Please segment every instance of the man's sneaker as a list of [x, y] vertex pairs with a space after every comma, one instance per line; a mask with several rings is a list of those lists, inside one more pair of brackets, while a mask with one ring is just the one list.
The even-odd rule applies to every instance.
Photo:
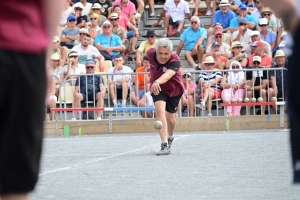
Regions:
[[151, 17], [155, 17], [157, 15], [155, 13], [151, 13], [150, 16]]
[[97, 117], [97, 120], [102, 120], [102, 118], [101, 117]]
[[170, 150], [172, 143], [174, 139], [173, 135], [171, 138], [169, 135], [168, 140], [168, 145]]
[[212, 13], [209, 9], [205, 15], [208, 16], [212, 15]]
[[169, 155], [170, 153], [169, 146], [168, 148], [168, 143], [164, 142], [166, 143], [161, 143], [161, 150], [156, 154], [159, 155]]
[[70, 119], [73, 121], [78, 120], [75, 118]]
[[210, 113], [206, 116], [211, 117], [212, 117], [212, 114]]
[[200, 104], [196, 104], [195, 106], [203, 110], [206, 110], [206, 107], [204, 102], [200, 102]]

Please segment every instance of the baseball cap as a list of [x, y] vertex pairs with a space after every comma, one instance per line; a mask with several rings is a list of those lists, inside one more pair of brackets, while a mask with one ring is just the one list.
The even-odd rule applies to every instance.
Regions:
[[187, 75], [191, 76], [191, 73], [190, 72], [186, 72], [186, 71], [181, 74], [183, 75]]
[[258, 31], [252, 31], [250, 34], [251, 37], [255, 35], [260, 35], [260, 32]]
[[88, 33], [88, 30], [85, 28], [81, 28], [79, 32], [80, 33]]
[[51, 55], [51, 60], [60, 60], [60, 58], [59, 54], [55, 53]]
[[95, 65], [94, 61], [87, 61], [85, 65], [91, 64], [89, 65]]
[[213, 42], [212, 45], [212, 47], [216, 46], [220, 46], [221, 45], [217, 42]]
[[215, 62], [212, 56], [207, 56], [205, 59], [205, 61], [201, 63], [211, 63], [215, 63]]
[[238, 23], [247, 23], [248, 22], [247, 18], [243, 17], [244, 18], [239, 18]]
[[254, 56], [253, 58], [253, 62], [256, 61], [260, 62], [261, 64], [261, 57], [259, 56]]
[[262, 18], [260, 19], [259, 20], [259, 25], [264, 25], [268, 24], [268, 19], [266, 18]]
[[257, 42], [254, 42], [251, 46], [257, 47], [258, 46], [264, 47], [264, 43], [260, 41], [255, 41]]
[[97, 9], [98, 8], [99, 9], [103, 7], [98, 3], [94, 3], [94, 6], [93, 4], [92, 9], [96, 8]]
[[78, 2], [74, 4], [73, 7], [73, 8], [77, 8], [78, 7], [82, 9], [84, 8], [83, 4], [80, 2]]
[[54, 36], [53, 38], [53, 42], [59, 42], [60, 41], [58, 36]]
[[224, 33], [221, 31], [216, 31], [214, 35], [222, 34], [221, 35]]
[[112, 24], [107, 20], [103, 22], [102, 27], [107, 24], [108, 25], [112, 26]]
[[78, 56], [78, 55], [77, 51], [71, 51], [68, 55], [68, 57], [73, 56]]
[[111, 13], [110, 17], [108, 18], [111, 19], [118, 19], [119, 17], [117, 13]]
[[277, 58], [275, 57], [280, 57], [285, 56], [285, 54], [283, 50], [277, 50], [275, 56], [273, 57]]
[[70, 21], [72, 19], [77, 20], [76, 17], [77, 16], [71, 15], [70, 15], [67, 20]]
[[152, 36], [156, 36], [156, 34], [154, 30], [147, 30], [146, 38], [147, 37]]
[[246, 5], [242, 3], [242, 4], [239, 5], [239, 10], [243, 9], [247, 9], [247, 5]]

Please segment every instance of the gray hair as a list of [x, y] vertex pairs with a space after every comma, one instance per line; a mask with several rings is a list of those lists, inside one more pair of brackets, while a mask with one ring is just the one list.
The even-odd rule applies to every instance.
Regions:
[[169, 48], [172, 53], [173, 49], [173, 43], [167, 38], [162, 38], [158, 40], [156, 45], [156, 49], [157, 51], [159, 47]]
[[200, 18], [197, 16], [192, 16], [191, 18], [191, 22], [194, 18], [199, 24], [200, 26]]

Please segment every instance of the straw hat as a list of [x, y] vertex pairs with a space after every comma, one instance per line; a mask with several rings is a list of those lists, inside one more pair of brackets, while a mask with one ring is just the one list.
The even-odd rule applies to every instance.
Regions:
[[233, 41], [235, 42], [232, 42], [230, 49], [231, 50], [236, 47], [243, 47], [241, 48], [245, 47], [238, 41]]
[[208, 63], [215, 63], [215, 62], [212, 56], [208, 56], [206, 57], [204, 62], [202, 62], [203, 64]]

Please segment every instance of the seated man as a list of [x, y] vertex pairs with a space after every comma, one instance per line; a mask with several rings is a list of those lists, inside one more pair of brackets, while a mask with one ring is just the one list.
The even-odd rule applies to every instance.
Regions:
[[200, 21], [199, 17], [195, 16], [194, 15], [191, 19], [191, 27], [188, 28], [184, 31], [177, 49], [177, 54], [179, 57], [182, 48], [184, 44], [186, 45], [186, 49], [185, 56], [188, 63], [196, 69], [199, 69], [199, 65], [194, 62], [194, 58], [196, 58], [197, 59], [199, 64], [202, 62], [202, 57], [204, 53], [204, 41], [205, 41], [207, 37], [207, 33], [206, 29], [200, 27]]
[[[285, 91], [284, 92], [284, 88], [286, 88], [287, 76], [287, 70], [277, 70], [275, 71], [271, 71], [269, 72], [270, 78], [270, 87], [268, 91], [269, 95], [269, 101], [270, 101], [272, 97], [280, 98], [284, 98], [284, 100], [285, 100], [287, 96], [286, 95], [287, 91]], [[277, 64], [272, 66], [271, 68], [276, 68], [274, 69], [283, 68], [287, 68], [287, 63], [284, 51], [278, 49], [275, 55], [275, 60]], [[276, 110], [277, 110], [277, 106], [273, 105], [271, 106]]]
[[[228, 43], [223, 42], [223, 33], [220, 31], [218, 31], [216, 32], [214, 37], [215, 41], [216, 42], [218, 43], [220, 47], [219, 48], [221, 55], [227, 58], [230, 56], [230, 45], [226, 44]], [[212, 52], [212, 44], [208, 46], [207, 45], [206, 53], [207, 57], [209, 52]]]
[[251, 35], [252, 31], [249, 29], [247, 27], [248, 20], [245, 18], [239, 18], [238, 23], [239, 21], [239, 28], [238, 30], [233, 32], [232, 37], [232, 41], [238, 41], [245, 47], [249, 45], [252, 41], [251, 40]]
[[[246, 86], [245, 84], [244, 88], [246, 91], [246, 97], [250, 99], [253, 97], [257, 99], [261, 96], [263, 98], [263, 102], [267, 102], [267, 99], [266, 90], [268, 82], [267, 71], [265, 70], [263, 71], [247, 71], [246, 74]], [[254, 56], [253, 59], [253, 63], [251, 63], [250, 68], [254, 69], [257, 68], [264, 68], [261, 65], [262, 60], [260, 56]], [[264, 115], [265, 113], [265, 106], [262, 106], [262, 110], [261, 114]], [[250, 106], [247, 106], [247, 113], [249, 116], [250, 112]]]
[[[76, 81], [74, 93], [74, 107], [76, 108], [80, 107], [80, 103], [82, 102], [91, 101], [97, 101], [97, 107], [103, 107], [104, 105], [104, 99], [106, 91], [103, 79], [101, 75], [95, 75], [94, 77], [95, 67], [95, 63], [92, 61], [88, 61], [86, 64], [86, 68], [87, 74], [92, 74], [89, 76], [80, 76]], [[97, 120], [101, 120], [102, 111], [97, 111]], [[77, 118], [77, 113], [78, 112], [74, 111], [72, 120], [76, 120]]]
[[[147, 91], [139, 101], [138, 105], [140, 106], [138, 107], [154, 107], [154, 104], [152, 96], [150, 92], [149, 90], [148, 93]], [[147, 118], [154, 118], [155, 116], [155, 111], [141, 111], [141, 113], [142, 117]]]
[[215, 62], [214, 67], [214, 69], [222, 69], [220, 70], [224, 69], [227, 61], [227, 57], [222, 56], [222, 54], [220, 50], [220, 44], [218, 42], [214, 42], [211, 46], [212, 46], [211, 49], [212, 51], [211, 52], [207, 52], [204, 58], [207, 57], [212, 56]]
[[[164, 7], [161, 13], [160, 14], [158, 21], [153, 24], [153, 26], [157, 26], [163, 17], [164, 17], [164, 32], [163, 37], [172, 36], [176, 37], [180, 37], [180, 33], [184, 25], [184, 20], [185, 14], [190, 21], [191, 17], [189, 7], [187, 2], [183, 0], [167, 0], [164, 5]], [[168, 35], [168, 27], [171, 34]], [[176, 32], [173, 34], [171, 33]]]
[[103, 24], [102, 26], [103, 30], [103, 34], [100, 34], [96, 36], [95, 40], [95, 44], [96, 48], [100, 51], [100, 53], [105, 59], [106, 60], [113, 60], [115, 56], [119, 55], [122, 50], [124, 50], [123, 47], [122, 42], [120, 37], [112, 33], [112, 25], [107, 19]]
[[[205, 110], [207, 106], [208, 114], [208, 116], [212, 116], [211, 111], [212, 105], [212, 101], [213, 99], [217, 99], [221, 97], [220, 80], [221, 82], [222, 77], [221, 73], [216, 71], [217, 72], [204, 72], [200, 73], [199, 78], [199, 83], [198, 81], [199, 86], [201, 89], [201, 93], [199, 97], [199, 98], [203, 100], [198, 104], [195, 106]], [[212, 56], [208, 56], [202, 63], [204, 67], [205, 70], [213, 70], [215, 65], [215, 62]]]
[[239, 14], [240, 15], [236, 17], [230, 21], [230, 25], [228, 30], [232, 33], [237, 30], [239, 29], [239, 24], [238, 20], [241, 18], [246, 18], [248, 22], [247, 23], [247, 28], [252, 30], [255, 29], [257, 23], [254, 17], [250, 15], [247, 14], [247, 6], [244, 4], [240, 4], [238, 12]]
[[[148, 74], [135, 74], [134, 79], [134, 93], [131, 94], [131, 98], [133, 103], [136, 105], [146, 92], [149, 91], [150, 83], [150, 73]], [[150, 72], [150, 66], [148, 58], [145, 56], [144, 55], [143, 62], [143, 66], [137, 69], [136, 72], [137, 73], [141, 73]]]
[[109, 91], [114, 107], [118, 107], [117, 99], [122, 99], [122, 104], [119, 106], [125, 107], [126, 105], [126, 101], [128, 97], [130, 85], [131, 75], [130, 73], [132, 72], [131, 68], [123, 65], [124, 63], [124, 59], [122, 55], [118, 55], [114, 58], [114, 62], [115, 66], [109, 69], [107, 73], [108, 73], [108, 77]]
[[[113, 27], [112, 30], [113, 34], [118, 35], [121, 39], [123, 45], [124, 45], [127, 38], [127, 29], [126, 29], [123, 27], [119, 25], [119, 19], [118, 14], [114, 13], [112, 13], [109, 17], [109, 21], [110, 21]], [[125, 45], [124, 48], [125, 50]]]
[[79, 64], [78, 61], [79, 54], [75, 51], [71, 51], [68, 56], [69, 59], [68, 64], [69, 65], [65, 65], [63, 69], [64, 69], [64, 73], [66, 78], [67, 76], [67, 80], [73, 80], [77, 79], [77, 76], [68, 76], [72, 74], [73, 75], [85, 74], [86, 72], [85, 65], [83, 64]]
[[87, 16], [83, 14], [82, 13], [84, 7], [82, 3], [80, 2], [78, 2], [74, 4], [73, 7], [75, 12], [76, 20], [76, 26], [79, 28], [84, 28], [87, 21]]
[[251, 37], [251, 44], [247, 45], [247, 47], [245, 49], [246, 53], [249, 54], [249, 55], [255, 53], [252, 50], [252, 44], [257, 41], [259, 41], [263, 43], [264, 44], [263, 46], [263, 50], [267, 55], [271, 56], [271, 48], [270, 44], [260, 39], [260, 32], [258, 31], [252, 31], [250, 35]]
[[252, 44], [252, 48], [254, 53], [249, 56], [248, 61], [248, 65], [251, 66], [252, 66], [252, 61], [254, 56], [258, 56], [261, 57], [261, 66], [264, 67], [270, 68], [272, 64], [272, 58], [264, 52], [263, 47], [264, 47], [264, 43], [260, 41], [257, 41]]
[[63, 30], [62, 29], [61, 37], [60, 42], [61, 40], [61, 46], [65, 46], [69, 49], [73, 48], [75, 39], [76, 40], [79, 39], [79, 33], [80, 29], [77, 27], [76, 26], [76, 17], [73, 15], [72, 15], [68, 17], [67, 24], [67, 28]]
[[83, 35], [82, 43], [81, 44], [74, 47], [73, 47], [72, 51], [76, 51], [78, 53], [79, 57], [78, 62], [80, 63], [78, 64], [83, 64], [89, 61], [99, 60], [100, 72], [103, 72], [104, 70], [104, 58], [99, 52], [95, 46], [89, 45], [91, 39], [89, 34], [84, 34], [86, 35]]
[[141, 65], [143, 58], [142, 60], [142, 55], [144, 55], [145, 56], [148, 49], [155, 47], [157, 42], [157, 36], [154, 30], [147, 30], [147, 33], [145, 37], [148, 39], [144, 41], [140, 44], [140, 45], [138, 49], [136, 51], [136, 69], [137, 69], [142, 66]]

